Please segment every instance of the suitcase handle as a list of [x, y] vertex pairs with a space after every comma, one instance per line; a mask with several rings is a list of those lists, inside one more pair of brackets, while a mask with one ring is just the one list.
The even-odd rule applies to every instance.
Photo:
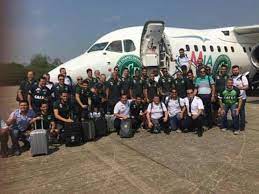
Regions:
[[[41, 129], [43, 129], [43, 116], [41, 114], [40, 118], [41, 117], [40, 121], [41, 120], [40, 124], [41, 122]], [[37, 130], [37, 123], [36, 122], [37, 122], [36, 120], [34, 125], [35, 130]]]

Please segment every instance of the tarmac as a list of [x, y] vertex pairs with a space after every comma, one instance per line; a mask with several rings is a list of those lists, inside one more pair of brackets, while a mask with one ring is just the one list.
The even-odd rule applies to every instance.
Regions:
[[[21, 156], [13, 156], [6, 159], [0, 159], [0, 193], [135, 193], [206, 193], [259, 193], [259, 97], [249, 97], [247, 105], [247, 129], [236, 136], [230, 131], [222, 132], [216, 127], [205, 132], [202, 138], [193, 133], [172, 133], [168, 135], [162, 133], [157, 135], [149, 133], [142, 128], [132, 139], [122, 139], [114, 133], [104, 137], [94, 142], [89, 142], [78, 147], [52, 146], [50, 155], [45, 156], [31, 157], [29, 151], [23, 152]], [[5, 118], [17, 105], [15, 98], [16, 87], [1, 88], [0, 96], [1, 102], [1, 116]]]

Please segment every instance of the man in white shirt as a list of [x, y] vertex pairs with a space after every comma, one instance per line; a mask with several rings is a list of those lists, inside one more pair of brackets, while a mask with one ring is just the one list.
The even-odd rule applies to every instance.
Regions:
[[183, 112], [187, 111], [187, 116], [185, 121], [185, 125], [188, 130], [191, 131], [195, 130], [196, 128], [198, 136], [201, 137], [203, 133], [202, 122], [202, 114], [204, 110], [204, 106], [202, 101], [199, 97], [195, 96], [194, 97], [194, 93], [193, 89], [188, 89], [187, 92], [187, 96], [184, 100], [185, 108], [184, 106]]
[[245, 106], [247, 97], [246, 92], [249, 88], [249, 83], [245, 75], [240, 74], [240, 70], [239, 66], [235, 65], [233, 66], [232, 67], [232, 76], [234, 86], [238, 88], [242, 97], [242, 103], [239, 115], [240, 126], [240, 130], [242, 131], [245, 130], [245, 123], [246, 119], [245, 112]]
[[172, 89], [171, 94], [170, 96], [166, 97], [165, 102], [165, 104], [168, 110], [169, 118], [169, 130], [175, 131], [176, 129], [176, 132], [180, 133], [182, 127], [181, 122], [183, 118], [183, 114], [182, 110], [184, 106], [184, 99], [178, 97], [177, 91], [176, 89]]
[[169, 132], [165, 129], [167, 128], [166, 124], [168, 120], [168, 114], [167, 109], [164, 103], [160, 101], [160, 100], [159, 96], [155, 95], [153, 99], [153, 102], [148, 105], [147, 112], [147, 118], [148, 126], [151, 130], [151, 132], [156, 133], [160, 133], [162, 128], [163, 130], [167, 133]]
[[126, 120], [130, 118], [130, 106], [131, 100], [128, 100], [126, 94], [122, 94], [124, 95], [121, 95], [120, 101], [116, 103], [115, 107], [114, 108], [114, 116], [116, 117], [114, 121], [114, 128], [116, 129], [117, 133], [118, 134], [119, 134], [121, 122], [121, 120]]
[[186, 72], [190, 69], [191, 65], [191, 61], [185, 53], [184, 49], [182, 48], [180, 48], [179, 51], [179, 56], [176, 57], [176, 62], [179, 66], [180, 68]]

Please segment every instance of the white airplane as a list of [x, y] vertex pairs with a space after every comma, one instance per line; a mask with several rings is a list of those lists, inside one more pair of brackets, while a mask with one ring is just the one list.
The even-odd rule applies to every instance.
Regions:
[[203, 57], [203, 63], [210, 66], [215, 74], [220, 65], [224, 63], [228, 65], [229, 69], [234, 65], [239, 65], [243, 73], [249, 72], [249, 79], [254, 81], [259, 80], [259, 25], [239, 27], [232, 27], [200, 30], [166, 27], [162, 21], [149, 21], [143, 26], [130, 27], [117, 30], [107, 34], [96, 41], [86, 52], [79, 56], [70, 60], [50, 71], [51, 80], [57, 82], [57, 76], [61, 67], [66, 67], [67, 74], [71, 76], [74, 81], [78, 75], [86, 77], [86, 69], [99, 70], [110, 77], [111, 71], [118, 64], [120, 71], [126, 67], [129, 68], [131, 73], [135, 72], [135, 69], [139, 69], [143, 66], [148, 69], [166, 67], [172, 75], [176, 70], [176, 65], [175, 60], [180, 48], [184, 48], [187, 55], [194, 64], [199, 57]]

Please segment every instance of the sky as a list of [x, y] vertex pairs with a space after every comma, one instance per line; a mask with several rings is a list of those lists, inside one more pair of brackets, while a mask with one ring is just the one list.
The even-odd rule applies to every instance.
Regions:
[[12, 61], [22, 63], [29, 63], [32, 56], [38, 53], [50, 56], [52, 58], [59, 58], [64, 62], [85, 52], [98, 38], [107, 33], [117, 29], [125, 27], [142, 25], [149, 20], [164, 20], [166, 26], [173, 27], [195, 28], [198, 29], [259, 24], [259, 0], [219, 0], [215, 1], [209, 0], [177, 0], [85, 0], [9, 0], [8, 9], [8, 21], [6, 25], [6, 31], [10, 39], [11, 51], [8, 55], [0, 58], [0, 61]]

